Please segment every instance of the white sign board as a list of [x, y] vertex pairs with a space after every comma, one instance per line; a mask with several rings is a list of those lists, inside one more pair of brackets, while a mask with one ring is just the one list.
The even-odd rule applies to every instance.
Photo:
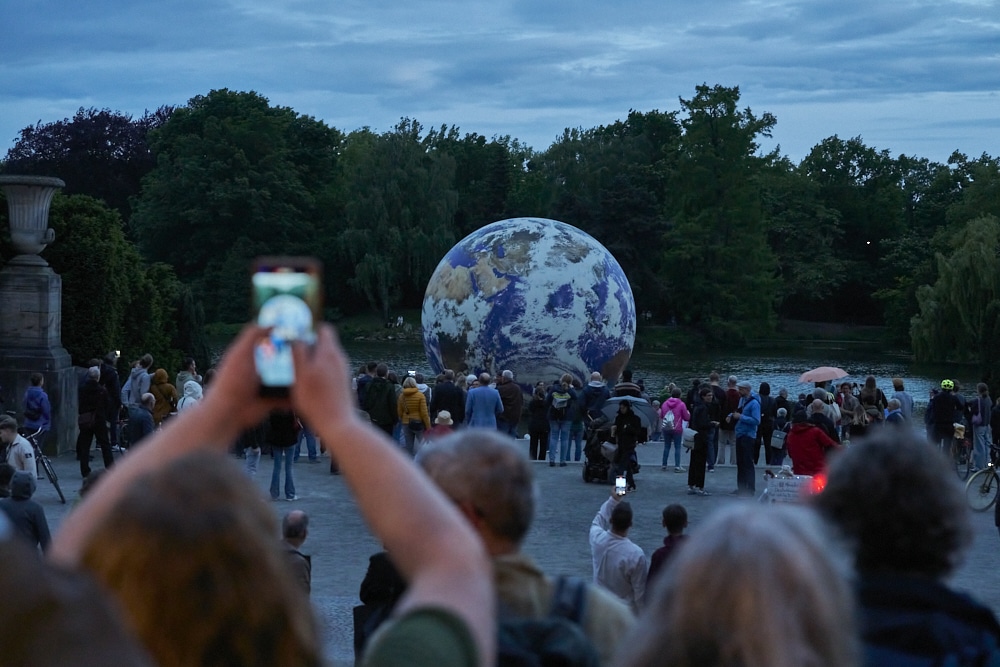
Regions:
[[777, 502], [796, 503], [801, 502], [802, 498], [809, 493], [809, 488], [812, 480], [812, 476], [804, 475], [797, 475], [792, 477], [774, 477], [769, 479], [767, 483], [767, 496], [771, 502]]

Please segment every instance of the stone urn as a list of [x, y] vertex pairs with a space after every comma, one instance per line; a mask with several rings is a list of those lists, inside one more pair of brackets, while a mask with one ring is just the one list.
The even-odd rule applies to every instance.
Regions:
[[37, 255], [50, 243], [54, 241], [55, 233], [48, 225], [50, 203], [57, 189], [66, 186], [61, 179], [50, 177], [26, 176], [0, 176], [0, 187], [7, 197], [11, 238], [15, 248], [20, 254], [11, 260], [11, 264], [46, 266], [47, 262]]

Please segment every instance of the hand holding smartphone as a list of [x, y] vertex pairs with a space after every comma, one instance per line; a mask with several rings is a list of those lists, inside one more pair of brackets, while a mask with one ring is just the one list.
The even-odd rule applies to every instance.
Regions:
[[260, 257], [254, 263], [252, 278], [252, 295], [257, 324], [270, 329], [268, 335], [260, 339], [255, 346], [254, 355], [255, 364], [260, 381], [260, 396], [286, 398], [295, 379], [291, 348], [292, 342], [299, 340], [311, 343], [315, 340], [316, 327], [321, 319], [322, 305], [321, 265], [317, 259], [305, 257]]
[[622, 496], [626, 495], [626, 478], [623, 476], [617, 476], [615, 482], [615, 496]]

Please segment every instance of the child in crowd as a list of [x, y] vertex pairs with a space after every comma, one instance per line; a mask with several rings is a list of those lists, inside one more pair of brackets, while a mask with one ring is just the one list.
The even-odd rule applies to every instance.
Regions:
[[647, 577], [647, 590], [652, 586], [656, 574], [660, 572], [674, 551], [688, 536], [683, 533], [688, 525], [688, 515], [685, 507], [679, 504], [669, 504], [662, 510], [662, 526], [666, 529], [668, 534], [663, 541], [663, 546], [654, 551], [650, 558], [650, 565]]

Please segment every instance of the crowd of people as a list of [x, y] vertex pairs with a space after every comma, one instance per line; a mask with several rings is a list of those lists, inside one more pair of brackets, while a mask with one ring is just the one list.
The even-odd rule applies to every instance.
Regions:
[[[503, 663], [516, 652], [562, 651], [567, 664], [712, 666], [1000, 665], [1000, 625], [990, 610], [945, 584], [971, 540], [969, 517], [957, 481], [933, 445], [897, 423], [913, 421], [912, 400], [885, 396], [876, 385], [821, 387], [792, 401], [784, 390], [729, 377], [724, 389], [716, 372], [685, 393], [676, 385], [653, 397], [628, 372], [611, 384], [595, 372], [587, 386], [567, 375], [537, 388], [527, 402], [512, 373], [461, 378], [446, 370], [432, 387], [416, 372], [400, 380], [383, 364], [369, 364], [352, 380], [332, 327], [323, 327], [314, 346], [294, 345], [296, 381], [287, 400], [259, 397], [251, 349], [260, 332], [251, 324], [227, 350], [208, 392], [149, 431], [141, 445], [111, 464], [51, 539], [31, 503], [32, 476], [11, 466], [0, 471], [0, 549], [10, 569], [37, 572], [33, 580], [6, 580], [9, 597], [46, 594], [53, 613], [41, 618], [7, 604], [2, 613], [2, 652], [11, 657], [39, 650], [37, 633], [48, 633], [45, 661], [10, 664], [321, 665], [323, 659], [318, 627], [310, 607], [311, 561], [302, 548], [309, 534], [309, 515], [294, 509], [280, 521], [246, 473], [267, 446], [276, 449], [271, 499], [297, 498], [289, 471], [301, 441], [310, 460], [319, 460], [316, 438], [356, 499], [359, 510], [386, 551], [375, 555], [362, 589], [364, 638], [358, 645], [363, 665], [487, 666]], [[613, 492], [596, 510], [588, 532], [593, 571], [589, 581], [544, 572], [522, 547], [536, 516], [535, 459], [557, 466], [581, 456], [573, 438], [603, 418], [616, 447], [613, 465], [632, 491], [634, 450], [649, 438], [663, 437], [663, 471], [686, 472], [689, 494], [705, 496], [704, 477], [729, 455], [737, 467], [737, 496], [754, 493], [755, 464], [779, 465], [788, 456], [796, 473], [826, 475], [826, 488], [806, 504], [790, 507], [731, 501], [688, 532], [688, 510], [675, 502], [662, 508], [663, 546], [648, 557], [629, 537], [635, 518], [631, 496]], [[170, 394], [150, 359], [139, 359], [117, 396], [132, 412], [150, 395], [149, 414]], [[970, 406], [943, 384], [931, 423], [967, 416], [974, 433], [995, 410], [987, 390]], [[114, 407], [96, 364], [81, 389]], [[678, 459], [686, 425], [696, 433], [687, 470]], [[109, 431], [111, 417], [94, 409], [91, 439]], [[183, 385], [205, 382], [191, 366]], [[525, 416], [529, 446], [518, 438]], [[645, 404], [656, 417], [644, 424]]]

